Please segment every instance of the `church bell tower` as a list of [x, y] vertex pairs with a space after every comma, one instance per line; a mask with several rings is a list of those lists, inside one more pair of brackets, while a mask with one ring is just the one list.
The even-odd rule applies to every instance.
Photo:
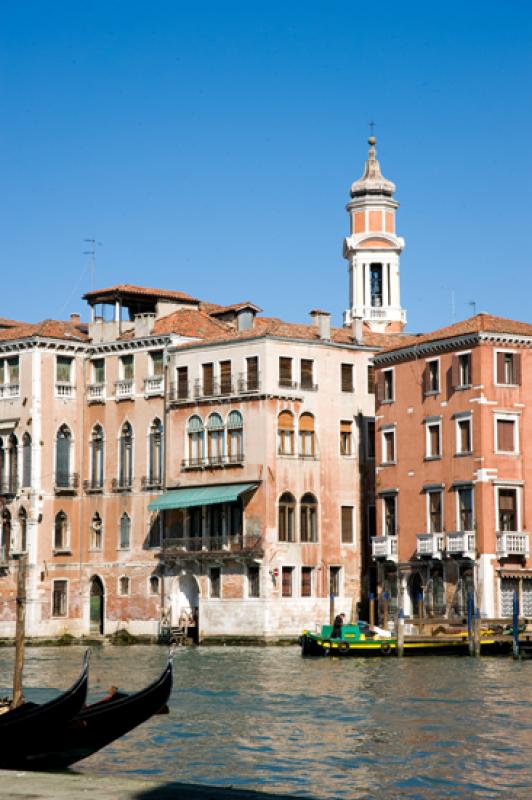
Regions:
[[358, 318], [372, 330], [378, 332], [400, 332], [406, 324], [406, 313], [400, 306], [400, 256], [405, 244], [404, 239], [395, 234], [395, 213], [399, 204], [393, 197], [396, 185], [382, 176], [380, 165], [376, 157], [376, 137], [369, 136], [369, 151], [363, 176], [352, 184], [350, 192], [351, 198], [346, 207], [350, 218], [350, 234], [344, 241], [343, 254], [349, 265], [349, 307], [344, 313], [344, 325], [349, 326]]

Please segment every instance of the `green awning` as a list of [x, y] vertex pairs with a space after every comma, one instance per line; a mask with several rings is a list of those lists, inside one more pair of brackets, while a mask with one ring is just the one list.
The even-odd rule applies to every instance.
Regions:
[[151, 511], [157, 511], [216, 504], [236, 501], [242, 494], [257, 487], [258, 483], [239, 483], [241, 484], [221, 485], [178, 489], [166, 492], [151, 502], [147, 508]]

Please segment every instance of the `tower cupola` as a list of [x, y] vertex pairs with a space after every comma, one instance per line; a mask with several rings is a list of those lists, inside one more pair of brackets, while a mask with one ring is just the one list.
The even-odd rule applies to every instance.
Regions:
[[348, 262], [350, 279], [349, 297], [350, 307], [344, 312], [344, 325], [351, 325], [355, 319], [360, 319], [373, 330], [382, 332], [402, 330], [406, 322], [406, 312], [400, 307], [399, 259], [405, 243], [403, 239], [395, 234], [395, 214], [399, 204], [393, 197], [396, 188], [394, 183], [383, 176], [376, 155], [376, 139], [373, 135], [368, 138], [369, 150], [363, 175], [351, 185], [350, 194], [351, 198], [346, 207], [350, 218], [350, 234], [344, 241], [343, 254]]

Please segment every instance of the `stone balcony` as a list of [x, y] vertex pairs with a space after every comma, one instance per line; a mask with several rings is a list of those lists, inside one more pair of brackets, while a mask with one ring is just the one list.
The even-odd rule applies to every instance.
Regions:
[[441, 532], [436, 533], [425, 533], [417, 534], [417, 544], [416, 553], [418, 558], [428, 557], [434, 559], [442, 559], [445, 535]]
[[89, 384], [87, 387], [87, 399], [89, 403], [101, 403], [105, 402], [105, 383], [97, 383], [93, 384]]
[[446, 536], [446, 554], [452, 556], [460, 556], [471, 559], [475, 559], [476, 555], [475, 531], [455, 531], [453, 532], [448, 532]]
[[512, 556], [516, 556], [525, 559], [529, 557], [529, 534], [526, 532], [507, 531], [509, 532], [496, 532], [496, 554], [498, 559], [506, 558]]
[[164, 538], [161, 547], [161, 555], [170, 555], [177, 558], [194, 560], [213, 557], [218, 560], [225, 558], [230, 559], [238, 556], [250, 558], [259, 558], [263, 555], [264, 547], [261, 537], [239, 533], [229, 533], [216, 536], [192, 536], [176, 538]]
[[163, 375], [159, 375], [155, 376], [151, 376], [144, 379], [144, 394], [146, 397], [159, 396], [163, 396], [164, 390], [164, 382]]
[[17, 397], [20, 395], [20, 387], [18, 382], [14, 383], [8, 383], [0, 384], [0, 399], [7, 399]]
[[134, 382], [131, 378], [126, 380], [120, 380], [115, 382], [115, 398], [117, 401], [121, 400], [132, 399], [134, 396]]
[[383, 536], [372, 537], [372, 558], [375, 560], [379, 560], [390, 561], [396, 563], [398, 562], [398, 539], [397, 535], [391, 535], [387, 534]]

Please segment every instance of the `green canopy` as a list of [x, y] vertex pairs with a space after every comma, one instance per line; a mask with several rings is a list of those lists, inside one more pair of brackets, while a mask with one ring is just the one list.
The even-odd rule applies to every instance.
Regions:
[[148, 507], [149, 511], [157, 511], [216, 504], [236, 501], [243, 493], [255, 488], [258, 483], [239, 483], [241, 484], [220, 485], [178, 489], [166, 492], [151, 502]]

